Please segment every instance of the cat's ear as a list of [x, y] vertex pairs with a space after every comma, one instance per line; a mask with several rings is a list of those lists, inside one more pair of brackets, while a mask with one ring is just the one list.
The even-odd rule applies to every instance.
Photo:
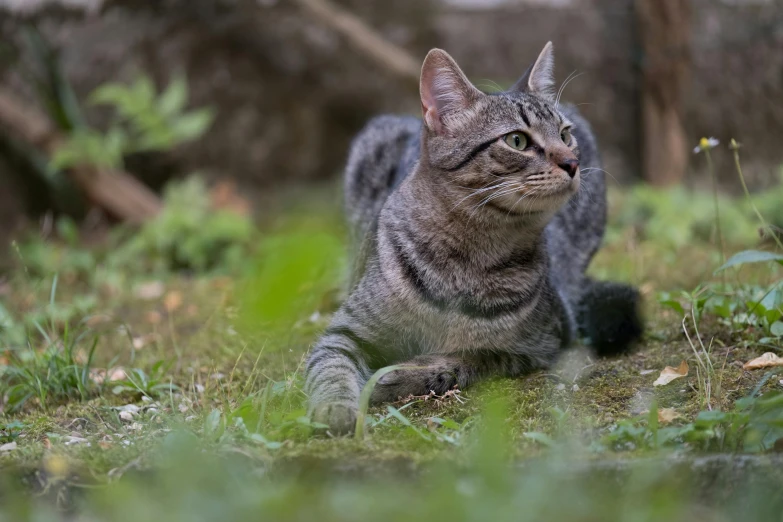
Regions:
[[549, 100], [554, 100], [555, 95], [554, 88], [555, 84], [554, 75], [554, 58], [552, 41], [546, 44], [535, 62], [523, 75], [510, 90], [518, 92], [528, 92]]
[[424, 121], [428, 128], [438, 134], [447, 134], [449, 123], [456, 115], [472, 106], [483, 94], [470, 82], [450, 55], [441, 49], [433, 49], [427, 54], [422, 67], [420, 83], [420, 94]]

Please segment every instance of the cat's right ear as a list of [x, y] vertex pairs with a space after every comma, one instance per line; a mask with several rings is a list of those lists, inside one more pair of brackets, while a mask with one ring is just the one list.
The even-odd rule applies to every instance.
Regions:
[[438, 134], [444, 135], [448, 133], [448, 127], [454, 116], [467, 109], [481, 97], [482, 93], [470, 82], [450, 55], [441, 49], [433, 49], [427, 54], [422, 67], [420, 83], [420, 90], [423, 118], [426, 125], [430, 130]]

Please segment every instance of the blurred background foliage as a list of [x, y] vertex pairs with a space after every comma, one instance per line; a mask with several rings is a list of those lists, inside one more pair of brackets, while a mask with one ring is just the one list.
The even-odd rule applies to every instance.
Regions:
[[[742, 370], [759, 350], [783, 351], [783, 286], [780, 231], [783, 227], [783, 0], [67, 0], [0, 0], [0, 485], [0, 520], [195, 520], [268, 518], [278, 520], [422, 520], [437, 517], [458, 520], [687, 520], [780, 519], [782, 382], [775, 361], [763, 375]], [[573, 378], [549, 374], [509, 383], [491, 383], [464, 402], [457, 396], [419, 398], [374, 410], [367, 416], [368, 440], [323, 440], [307, 417], [301, 358], [344, 296], [349, 267], [341, 216], [339, 176], [350, 139], [369, 117], [381, 112], [419, 113], [416, 80], [420, 59], [434, 45], [448, 50], [477, 85], [490, 92], [516, 81], [548, 39], [555, 42], [558, 79], [577, 71], [563, 98], [578, 105], [595, 128], [608, 171], [610, 220], [604, 247], [591, 268], [594, 275], [633, 282], [642, 289], [652, 323], [642, 353], [615, 361], [586, 362]], [[651, 391], [646, 374], [687, 357], [693, 368], [689, 384]], [[706, 135], [719, 138], [716, 148], [690, 153]], [[21, 484], [48, 502], [12, 494]]]

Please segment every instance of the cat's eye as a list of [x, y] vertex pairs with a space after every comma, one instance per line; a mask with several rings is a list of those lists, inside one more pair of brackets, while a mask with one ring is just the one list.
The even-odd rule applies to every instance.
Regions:
[[563, 142], [567, 145], [570, 145], [572, 137], [571, 136], [571, 132], [569, 128], [566, 128], [561, 131], [561, 138]]
[[527, 138], [524, 134], [517, 132], [508, 133], [504, 138], [505, 143], [511, 147], [518, 150], [524, 150], [527, 146]]

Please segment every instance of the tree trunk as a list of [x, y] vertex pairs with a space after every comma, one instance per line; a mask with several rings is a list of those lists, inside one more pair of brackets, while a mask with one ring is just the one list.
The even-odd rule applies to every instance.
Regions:
[[636, 11], [643, 58], [641, 77], [642, 156], [643, 178], [654, 185], [667, 185], [681, 181], [685, 174], [688, 162], [688, 143], [683, 126], [682, 108], [683, 104], [683, 94], [690, 64], [689, 42], [690, 32], [690, 0], [636, 0]]

